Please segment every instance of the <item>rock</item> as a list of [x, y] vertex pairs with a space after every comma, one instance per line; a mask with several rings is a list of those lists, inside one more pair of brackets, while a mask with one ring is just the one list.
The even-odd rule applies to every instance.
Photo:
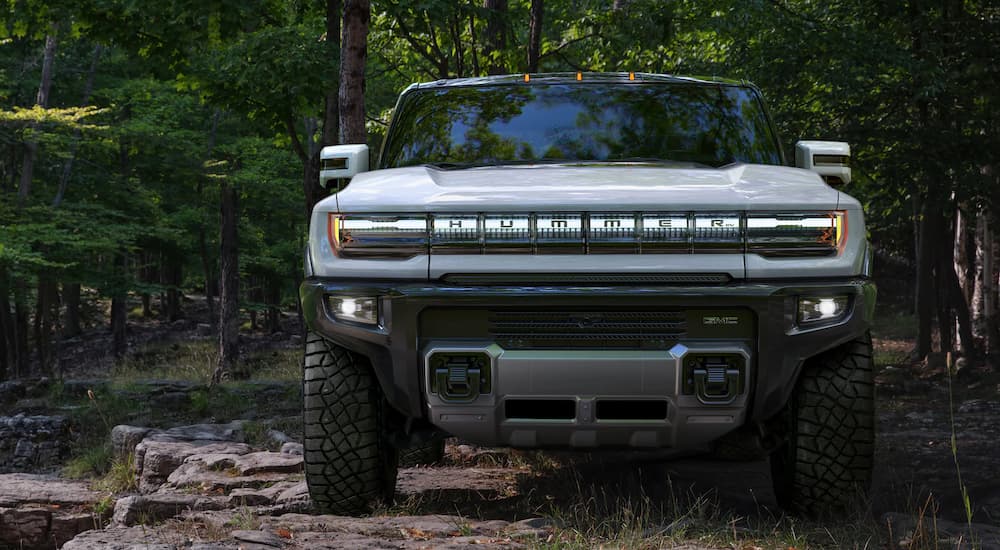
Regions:
[[43, 504], [63, 506], [73, 506], [90, 505], [98, 501], [103, 495], [90, 489], [86, 483], [82, 482], [57, 478], [52, 476], [32, 474], [2, 474], [0, 478], [0, 508], [12, 508], [24, 504]]
[[53, 541], [57, 545], [70, 539], [79, 533], [93, 528], [103, 519], [95, 516], [92, 506], [104, 496], [89, 489], [86, 483], [46, 476], [29, 474], [0, 474], [0, 547], [8, 546], [23, 548], [51, 547]]
[[135, 451], [135, 448], [151, 430], [150, 428], [125, 425], [116, 425], [111, 432], [111, 442], [115, 457], [124, 458]]
[[290, 489], [297, 487], [297, 483], [285, 481], [276, 483], [267, 487], [255, 488], [237, 488], [232, 490], [229, 495], [229, 502], [231, 507], [248, 506], [266, 506], [275, 504], [280, 496]]
[[170, 541], [177, 541], [179, 536], [170, 534], [164, 534], [144, 526], [136, 527], [112, 527], [101, 530], [94, 530], [82, 533], [62, 546], [62, 550], [92, 550], [98, 548], [104, 550], [177, 550], [178, 546]]
[[286, 454], [300, 455], [300, 456], [304, 454], [303, 444], [296, 442], [286, 442], [281, 447], [280, 452]]
[[239, 475], [238, 469], [214, 469], [199, 461], [191, 461], [183, 464], [170, 474], [166, 482], [166, 487], [178, 489], [198, 489], [202, 491], [228, 493], [237, 488], [260, 488], [286, 479], [288, 475], [280, 473], [260, 473], [250, 476]]
[[495, 498], [507, 493], [507, 486], [512, 482], [508, 471], [500, 470], [473, 468], [443, 467], [439, 468], [409, 468], [399, 470], [397, 481], [397, 492], [410, 495], [432, 494], [435, 498], [448, 499], [453, 497], [461, 498], [473, 492], [483, 498]]
[[243, 421], [234, 421], [227, 424], [200, 424], [175, 427], [149, 436], [156, 441], [215, 441], [244, 442]]
[[250, 447], [243, 443], [221, 442], [210, 440], [178, 441], [172, 440], [162, 441], [155, 438], [148, 437], [135, 447], [135, 462], [139, 477], [139, 486], [140, 492], [151, 493], [165, 483], [170, 475], [181, 466], [188, 457], [198, 454], [244, 454], [250, 452]]
[[228, 506], [225, 499], [218, 497], [173, 493], [158, 493], [150, 495], [125, 497], [120, 499], [116, 503], [112, 520], [114, 524], [128, 526], [139, 524], [149, 524], [176, 517], [186, 510], [199, 511], [224, 509]]
[[296, 334], [292, 334], [289, 339], [289, 343], [295, 345], [299, 345], [302, 343], [302, 339], [301, 335]]
[[68, 454], [73, 439], [72, 435], [71, 424], [67, 418], [62, 416], [29, 416], [19, 414], [12, 417], [0, 417], [0, 473], [32, 471], [36, 472], [57, 469]]
[[17, 401], [14, 404], [11, 408], [11, 412], [25, 414], [27, 415], [44, 413], [49, 409], [48, 399], [37, 397], [33, 397], [31, 398], [24, 398]]
[[234, 466], [245, 476], [251, 476], [264, 473], [297, 473], [303, 470], [303, 459], [301, 455], [263, 451], [243, 455], [236, 458]]
[[545, 518], [530, 518], [509, 524], [506, 529], [506, 533], [512, 536], [521, 537], [533, 537], [542, 538], [548, 535], [554, 528], [552, 521]]
[[281, 548], [284, 544], [284, 540], [277, 536], [271, 533], [260, 531], [242, 530], [232, 531], [231, 535], [236, 541], [266, 546], [276, 548]]
[[309, 501], [308, 487], [305, 481], [301, 481], [291, 486], [279, 494], [276, 500], [278, 504], [304, 501]]
[[102, 523], [103, 518], [97, 518], [93, 512], [76, 512], [78, 513], [53, 514], [50, 520], [49, 534], [48, 539], [54, 542], [57, 547], [72, 539], [78, 534], [95, 528]]
[[3, 510], [0, 514], [0, 543], [12, 545], [22, 545], [30, 547], [38, 544], [48, 539], [49, 525], [51, 511], [46, 508], [34, 506], [30, 507]]
[[196, 334], [200, 336], [208, 336], [212, 335], [213, 331], [211, 325], [207, 323], [198, 323], [196, 326]]

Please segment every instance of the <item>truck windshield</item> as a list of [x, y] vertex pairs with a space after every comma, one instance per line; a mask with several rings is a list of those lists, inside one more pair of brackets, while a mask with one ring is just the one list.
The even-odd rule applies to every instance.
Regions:
[[400, 104], [385, 144], [380, 165], [384, 168], [429, 164], [445, 168], [537, 162], [663, 162], [692, 163], [716, 167], [737, 162], [781, 165], [780, 151], [758, 95], [751, 88], [728, 85], [683, 84], [616, 84], [596, 83], [469, 86], [433, 88], [410, 92]]

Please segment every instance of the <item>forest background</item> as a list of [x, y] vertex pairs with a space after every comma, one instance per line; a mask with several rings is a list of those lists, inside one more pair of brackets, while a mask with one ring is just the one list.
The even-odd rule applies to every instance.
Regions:
[[377, 151], [398, 93], [411, 82], [489, 74], [562, 71], [635, 71], [728, 77], [752, 81], [764, 92], [788, 153], [797, 139], [836, 139], [852, 143], [854, 182], [845, 190], [865, 203], [884, 310], [915, 317], [916, 343], [909, 360], [952, 350], [979, 364], [995, 363], [1000, 350], [998, 313], [1000, 163], [1000, 5], [990, 0], [456, 0], [386, 1], [206, 0], [5, 0], [0, 15], [0, 379], [60, 374], [59, 345], [86, 330], [111, 330], [111, 354], [127, 352], [130, 319], [158, 316], [171, 321], [185, 317], [185, 294], [205, 295], [213, 329], [220, 335], [222, 370], [235, 360], [241, 322], [257, 330], [279, 330], [281, 317], [295, 308], [309, 208], [327, 193], [318, 186], [318, 153], [323, 145], [366, 142]]

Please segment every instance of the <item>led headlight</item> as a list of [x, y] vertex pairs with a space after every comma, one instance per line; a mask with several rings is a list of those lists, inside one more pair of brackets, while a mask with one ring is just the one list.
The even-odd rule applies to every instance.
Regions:
[[833, 321], [842, 318], [846, 312], [849, 302], [848, 296], [842, 294], [841, 296], [825, 297], [799, 297], [797, 317], [798, 323], [804, 325], [826, 321]]
[[834, 254], [846, 237], [845, 212], [823, 212], [821, 213], [799, 213], [764, 215], [751, 215], [747, 217], [747, 243], [749, 251], [766, 256], [810, 256]]
[[427, 216], [400, 216], [384, 215], [362, 216], [346, 216], [335, 214], [329, 214], [328, 237], [332, 247], [337, 256], [374, 258], [385, 257], [407, 257], [427, 253], [428, 239]]
[[378, 323], [378, 301], [377, 297], [327, 296], [329, 310], [336, 319], [344, 320], [354, 322], [373, 325]]

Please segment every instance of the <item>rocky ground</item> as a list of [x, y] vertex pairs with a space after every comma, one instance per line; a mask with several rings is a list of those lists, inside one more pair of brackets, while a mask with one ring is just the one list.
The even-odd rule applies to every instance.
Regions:
[[[582, 506], [594, 515], [643, 500], [674, 509], [681, 518], [702, 503], [742, 524], [730, 541], [685, 542], [687, 548], [755, 547], [736, 544], [743, 534], [752, 540], [752, 517], [777, 517], [766, 463], [737, 463], [692, 459], [664, 462], [633, 455], [606, 455], [571, 462], [567, 455], [497, 451], [449, 442], [445, 465], [403, 469], [400, 473], [396, 506], [364, 519], [317, 515], [309, 500], [302, 476], [301, 444], [273, 429], [256, 447], [246, 443], [245, 422], [193, 425], [162, 430], [118, 425], [111, 434], [116, 457], [132, 457], [135, 487], [114, 496], [89, 484], [48, 475], [15, 473], [0, 475], [0, 548], [122, 549], [239, 548], [249, 549], [533, 547], [577, 542], [572, 524], [580, 518], [551, 512]], [[930, 406], [948, 398], [932, 380], [918, 382], [927, 399], [898, 393], [893, 381], [883, 380], [880, 407], [879, 455], [872, 511], [880, 543], [903, 548], [1000, 548], [1000, 492], [995, 472], [1000, 450], [1000, 400], [966, 399], [955, 406], [959, 456], [974, 515], [971, 537], [966, 523], [950, 445], [950, 420], [942, 407]], [[646, 525], [652, 539], [681, 544], [688, 522]], [[856, 545], [839, 538], [830, 547]]]
[[[815, 523], [785, 518], [775, 505], [766, 462], [737, 463], [695, 458], [667, 461], [648, 455], [612, 454], [588, 456], [481, 449], [453, 441], [442, 465], [401, 469], [395, 505], [362, 519], [320, 515], [312, 507], [305, 488], [297, 429], [298, 390], [295, 382], [245, 382], [225, 387], [208, 396], [202, 384], [169, 380], [145, 380], [121, 389], [95, 378], [0, 383], [0, 549], [95, 548], [131, 549], [230, 548], [262, 549], [337, 548], [591, 547], [602, 544], [618, 547], [739, 548], [1000, 548], [1000, 379], [988, 370], [964, 369], [950, 382], [941, 360], [918, 366], [880, 365], [877, 379], [878, 441], [874, 489], [870, 501], [860, 502], [857, 516]], [[113, 407], [127, 407], [126, 422], [111, 432], [113, 453], [124, 466], [100, 479], [71, 480], [59, 476], [66, 458], [79, 451], [78, 440], [95, 424], [105, 422]], [[909, 344], [878, 339], [881, 356], [898, 355]], [[176, 427], [178, 411], [191, 409], [202, 423]], [[202, 327], [171, 327], [171, 338], [188, 339]], [[52, 395], [75, 395], [83, 400], [54, 402]], [[964, 488], [973, 522], [967, 522]], [[278, 345], [294, 345], [287, 334]]]

